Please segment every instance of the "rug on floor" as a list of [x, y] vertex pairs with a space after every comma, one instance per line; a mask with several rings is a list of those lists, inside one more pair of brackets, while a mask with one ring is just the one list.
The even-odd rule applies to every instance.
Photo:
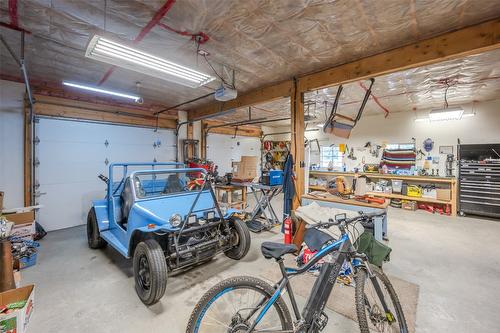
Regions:
[[[415, 332], [416, 313], [418, 304], [419, 286], [408, 281], [389, 275], [389, 278], [395, 290], [402, 305], [405, 317], [408, 327], [410, 333]], [[355, 288], [336, 283], [334, 288], [326, 306], [331, 310], [336, 312], [348, 318], [357, 322], [357, 318], [354, 300], [355, 298]], [[295, 294], [305, 298], [308, 297], [317, 276], [307, 273], [300, 276], [295, 277], [291, 280], [292, 288]], [[281, 274], [277, 265], [275, 268], [262, 272], [261, 277], [273, 283], [277, 282], [281, 278]], [[287, 267], [295, 267], [293, 260], [285, 260]]]

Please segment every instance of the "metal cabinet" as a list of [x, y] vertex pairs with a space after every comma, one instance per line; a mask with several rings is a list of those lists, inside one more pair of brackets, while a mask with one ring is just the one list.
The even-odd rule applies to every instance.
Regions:
[[500, 144], [479, 144], [475, 145], [459, 145], [459, 210], [461, 215], [467, 213], [500, 218], [500, 154]]

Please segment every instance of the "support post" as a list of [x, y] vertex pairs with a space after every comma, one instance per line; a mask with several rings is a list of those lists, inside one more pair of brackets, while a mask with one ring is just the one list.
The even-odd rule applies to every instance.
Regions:
[[304, 149], [304, 130], [305, 126], [304, 117], [304, 103], [303, 94], [297, 88], [297, 80], [294, 78], [294, 84], [292, 89], [291, 102], [291, 150], [294, 160], [294, 168], [296, 191], [296, 195], [293, 202], [292, 209], [295, 209], [300, 206], [300, 201], [301, 197], [304, 193], [304, 178], [305, 174], [304, 172], [305, 162], [304, 158], [305, 154]]
[[24, 111], [24, 205], [29, 206], [33, 204], [32, 199], [34, 197], [32, 180], [33, 164], [32, 153], [33, 145], [32, 130], [32, 126], [34, 126], [34, 122], [30, 118], [30, 109], [26, 102], [25, 104]]
[[201, 132], [200, 157], [202, 160], [206, 159], [206, 151], [207, 145], [206, 147], [207, 141], [206, 129], [207, 125], [206, 122], [202, 120], [201, 123]]
[[[190, 160], [194, 157], [194, 146], [193, 144], [189, 144], [187, 147], [187, 159]], [[189, 140], [193, 140], [193, 125], [192, 123], [188, 123], [187, 126], [187, 139]], [[183, 148], [184, 150], [184, 145]]]

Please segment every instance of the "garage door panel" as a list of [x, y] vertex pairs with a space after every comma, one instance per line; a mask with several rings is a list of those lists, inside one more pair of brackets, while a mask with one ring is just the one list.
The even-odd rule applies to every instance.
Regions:
[[[39, 222], [49, 231], [70, 227], [86, 223], [86, 216], [92, 200], [105, 198], [105, 184], [96, 177], [101, 173], [107, 176], [109, 163], [130, 162], [152, 162], [156, 156], [157, 161], [170, 161], [175, 160], [175, 136], [173, 131], [165, 130], [154, 132], [153, 129], [52, 119], [42, 118], [37, 125], [37, 132], [40, 142], [36, 147], [37, 158], [41, 164], [35, 169], [37, 181], [40, 185], [38, 191], [45, 194], [38, 197], [38, 202], [44, 206], [40, 211], [38, 218]], [[161, 144], [155, 148], [154, 142]]]
[[97, 123], [81, 122], [66, 120], [41, 118], [39, 124], [43, 124], [43, 126], [37, 126], [37, 135], [49, 141], [76, 142], [90, 142], [103, 144], [109, 132], [110, 125], [99, 124]]
[[40, 197], [40, 202], [43, 203], [43, 208], [40, 209], [38, 219], [47, 231], [51, 231], [80, 225], [86, 223], [86, 216], [91, 206], [92, 200], [99, 198], [104, 198], [105, 194], [105, 184], [97, 179], [92, 181], [78, 183], [64, 184], [47, 184], [43, 186], [43, 192], [48, 193]]

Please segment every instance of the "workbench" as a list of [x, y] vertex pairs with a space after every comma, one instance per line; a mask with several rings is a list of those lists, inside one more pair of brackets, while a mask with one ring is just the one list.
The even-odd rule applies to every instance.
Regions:
[[[246, 186], [242, 185], [230, 184], [215, 184], [215, 192], [217, 200], [221, 203], [225, 203], [230, 208], [234, 208], [244, 210], [246, 207], [246, 197], [247, 195]], [[223, 200], [225, 193], [227, 200]]]
[[[393, 179], [402, 180], [406, 183], [411, 184], [438, 184], [445, 187], [450, 191], [449, 200], [443, 200], [425, 197], [415, 197], [394, 193], [372, 192], [367, 193], [368, 195], [373, 196], [387, 198], [393, 198], [406, 200], [441, 204], [446, 205], [450, 205], [451, 209], [451, 215], [456, 217], [457, 209], [457, 182], [455, 177], [418, 176], [388, 174], [372, 173], [361, 173], [343, 172], [313, 170], [309, 171], [310, 178], [325, 178], [341, 176], [348, 177], [365, 176], [372, 179]], [[309, 189], [315, 191], [326, 191], [325, 186], [309, 185]]]
[[[387, 212], [387, 208], [389, 205], [389, 200], [387, 200], [382, 204], [363, 202], [352, 199], [344, 199], [337, 196], [317, 193], [317, 195], [313, 194], [307, 194], [302, 196], [301, 201], [301, 205], [307, 205], [313, 202], [315, 202], [321, 206], [346, 210], [357, 212], [374, 213], [378, 213]], [[387, 239], [388, 235], [387, 220], [387, 215], [374, 218], [374, 238], [381, 242], [383, 239]]]

